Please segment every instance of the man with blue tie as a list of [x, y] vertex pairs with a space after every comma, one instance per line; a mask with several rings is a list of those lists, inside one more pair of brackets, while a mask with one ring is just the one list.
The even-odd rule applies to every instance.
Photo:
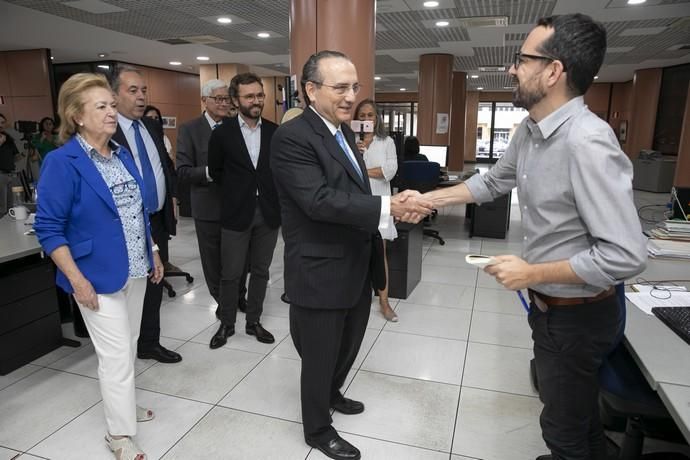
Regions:
[[361, 456], [358, 449], [339, 436], [332, 424], [330, 409], [350, 416], [366, 410], [362, 402], [345, 397], [341, 390], [361, 345], [369, 317], [373, 285], [378, 289], [385, 287], [382, 247], [378, 229], [389, 225], [390, 216], [416, 222], [431, 212], [430, 205], [418, 199], [419, 193], [410, 190], [394, 196], [372, 196], [365, 164], [356, 146], [354, 134], [348, 125], [360, 86], [355, 66], [347, 56], [337, 51], [320, 51], [309, 58], [303, 69], [301, 81], [302, 95], [307, 105], [302, 115], [282, 125], [273, 136], [271, 168], [280, 201], [285, 249], [284, 255], [285, 290], [290, 302], [290, 331], [293, 342], [301, 358], [301, 401], [304, 437], [307, 444], [336, 460], [358, 460]]
[[[146, 104], [147, 86], [140, 71], [132, 66], [121, 66], [115, 69], [111, 85], [116, 95], [118, 106], [118, 127], [113, 139], [131, 151], [144, 182], [144, 205], [149, 215], [152, 237], [159, 251], [161, 261], [165, 264], [168, 260], [168, 242], [170, 235], [174, 235], [176, 223], [172, 198], [174, 183], [174, 169], [164, 145], [162, 128], [160, 124], [143, 117]], [[176, 363], [182, 359], [179, 354], [163, 347], [160, 343], [160, 307], [162, 299], [162, 284], [155, 284], [149, 281], [146, 288], [137, 354], [140, 359], [153, 359], [163, 363]]]

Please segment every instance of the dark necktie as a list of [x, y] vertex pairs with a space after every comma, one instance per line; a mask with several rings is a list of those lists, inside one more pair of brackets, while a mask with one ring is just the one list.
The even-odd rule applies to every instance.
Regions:
[[336, 131], [335, 136], [336, 139], [341, 148], [344, 152], [346, 156], [353, 166], [355, 170], [358, 174], [361, 180], [363, 180], [362, 172], [359, 165], [353, 157], [349, 154], [346, 142], [341, 131]]
[[144, 204], [147, 211], [151, 214], [156, 212], [158, 208], [158, 200], [155, 176], [153, 170], [145, 145], [143, 138], [140, 131], [139, 121], [135, 120], [132, 124], [134, 130], [137, 149], [140, 160], [144, 185]]

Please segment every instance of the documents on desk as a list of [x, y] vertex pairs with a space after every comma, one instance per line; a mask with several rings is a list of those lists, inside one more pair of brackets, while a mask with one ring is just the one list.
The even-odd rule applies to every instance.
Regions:
[[682, 259], [690, 259], [690, 242], [679, 241], [659, 239], [648, 239], [648, 251], [650, 256], [655, 258], [658, 257]]
[[647, 314], [652, 315], [652, 307], [685, 307], [690, 306], [690, 293], [684, 287], [676, 286], [665, 286], [637, 285], [632, 286], [640, 292], [626, 292], [626, 298], [641, 310]]

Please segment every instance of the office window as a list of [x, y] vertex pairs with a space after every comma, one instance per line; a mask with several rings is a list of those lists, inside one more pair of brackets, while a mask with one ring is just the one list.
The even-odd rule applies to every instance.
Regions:
[[478, 162], [494, 162], [504, 154], [506, 149], [515, 130], [527, 114], [526, 110], [514, 107], [512, 103], [496, 102], [480, 102], [478, 107], [476, 157]]

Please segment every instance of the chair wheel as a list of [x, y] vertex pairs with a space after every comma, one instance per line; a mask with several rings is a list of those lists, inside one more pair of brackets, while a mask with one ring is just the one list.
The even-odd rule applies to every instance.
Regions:
[[441, 245], [445, 245], [445, 241], [441, 239], [439, 239], [439, 244]]
[[190, 283], [191, 283], [195, 280], [194, 279], [191, 275], [186, 275], [185, 277], [187, 282]]
[[168, 296], [171, 297], [171, 298], [176, 296], [176, 292], [172, 289], [168, 289]]

